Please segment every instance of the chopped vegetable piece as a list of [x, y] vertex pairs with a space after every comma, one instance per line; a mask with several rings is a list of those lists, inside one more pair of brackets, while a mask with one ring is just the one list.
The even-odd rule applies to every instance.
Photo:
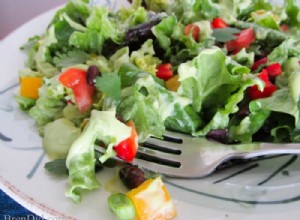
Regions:
[[35, 106], [36, 102], [36, 99], [29, 98], [21, 96], [16, 96], [15, 98], [16, 102], [20, 105], [19, 106], [23, 111], [28, 112], [31, 108]]
[[280, 27], [280, 30], [284, 32], [289, 30], [289, 29], [288, 25], [284, 24], [283, 23]]
[[228, 28], [217, 28], [213, 29], [213, 31], [212, 35], [218, 43], [219, 42], [223, 42], [221, 43], [229, 42], [229, 41], [237, 39], [237, 38], [236, 34], [240, 33], [240, 30], [236, 28], [226, 27]]
[[277, 76], [282, 74], [282, 69], [280, 64], [279, 63], [276, 63], [269, 65], [265, 68], [268, 73], [268, 76], [272, 78], [276, 77]]
[[253, 65], [251, 69], [253, 71], [257, 70], [260, 66], [266, 64], [268, 61], [268, 57], [263, 57], [265, 58], [262, 58], [256, 61]]
[[159, 79], [160, 78], [164, 80], [168, 80], [168, 79], [172, 78], [173, 75], [172, 66], [170, 63], [165, 63], [167, 64], [161, 64], [157, 66], [157, 70], [156, 75]]
[[226, 48], [227, 46], [228, 51], [235, 51], [237, 52], [244, 48], [248, 48], [255, 40], [255, 34], [253, 29], [251, 28], [250, 28], [242, 30], [238, 35], [237, 33], [237, 39], [231, 41], [226, 43]]
[[115, 193], [117, 194], [112, 194], [108, 199], [108, 205], [111, 211], [121, 220], [129, 220], [134, 219], [135, 215], [135, 208], [131, 200], [124, 194], [120, 193]]
[[84, 70], [76, 68], [69, 68], [64, 72], [60, 75], [59, 80], [65, 87], [70, 88], [72, 89], [75, 99], [76, 104], [78, 108], [81, 112], [85, 112], [86, 111], [92, 106], [93, 102], [92, 97], [95, 91], [95, 87], [93, 85], [89, 85], [87, 81], [87, 72]]
[[49, 172], [55, 175], [68, 175], [68, 170], [66, 166], [66, 160], [64, 159], [57, 159], [50, 161], [46, 163], [45, 162], [44, 168]]
[[215, 18], [214, 18], [211, 24], [212, 28], [224, 28], [228, 27], [228, 24], [222, 19], [218, 17], [217, 17]]
[[166, 81], [165, 84], [167, 89], [171, 91], [177, 91], [180, 85], [180, 83], [178, 79], [179, 79], [179, 75], [176, 75]]
[[257, 85], [255, 85], [249, 88], [249, 95], [252, 100], [256, 99], [269, 97], [275, 92], [277, 88], [274, 84], [269, 81], [268, 73], [264, 68], [263, 71], [257, 76], [265, 82], [265, 86], [263, 90], [264, 91], [261, 91], [259, 90]]
[[21, 77], [21, 85], [20, 92], [21, 96], [28, 98], [37, 99], [39, 96], [38, 90], [42, 85], [42, 78], [40, 77], [31, 77], [27, 76], [29, 77]]
[[184, 32], [184, 33], [187, 37], [188, 36], [191, 34], [193, 38], [196, 42], [200, 42], [200, 30], [199, 26], [198, 26], [194, 24], [189, 24], [185, 27]]
[[102, 74], [101, 77], [96, 77], [96, 81], [95, 86], [96, 88], [107, 96], [117, 101], [120, 99], [121, 93], [121, 80], [118, 74], [110, 73], [106, 73], [108, 74]]
[[120, 169], [119, 174], [120, 179], [121, 179], [124, 184], [128, 189], [132, 189], [136, 188], [140, 185], [146, 180], [145, 178], [145, 174], [143, 170], [137, 166], [133, 166], [129, 165]]
[[263, 68], [262, 72], [257, 76], [265, 82], [265, 83], [269, 81], [269, 79], [267, 71], [264, 69]]
[[136, 216], [138, 220], [165, 220], [174, 218], [176, 216], [176, 212], [175, 207], [167, 190], [160, 177], [153, 179], [148, 179], [141, 185], [137, 188], [133, 189], [126, 194], [132, 201], [135, 207], [136, 212]]
[[135, 126], [133, 121], [130, 121], [126, 124], [132, 128], [131, 131], [131, 136], [123, 141], [121, 141], [118, 145], [114, 146], [114, 150], [116, 151], [118, 157], [128, 162], [131, 162], [134, 158], [137, 152], [138, 146], [138, 135], [136, 131]]
[[61, 118], [47, 124], [44, 129], [43, 146], [44, 149], [47, 154], [48, 157], [52, 159], [64, 159], [67, 157], [70, 147], [72, 144], [80, 134], [80, 128], [76, 127], [73, 122], [65, 118]]

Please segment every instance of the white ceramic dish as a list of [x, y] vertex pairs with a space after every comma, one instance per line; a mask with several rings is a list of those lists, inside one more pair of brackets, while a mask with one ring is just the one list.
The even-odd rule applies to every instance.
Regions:
[[[25, 57], [18, 49], [29, 37], [43, 32], [56, 10], [51, 10], [27, 23], [11, 34], [1, 42], [0, 101], [0, 188], [26, 208], [46, 219], [87, 219], [91, 220], [102, 219], [115, 219], [108, 209], [106, 200], [111, 191], [123, 190], [121, 184], [113, 180], [116, 174], [113, 169], [106, 169], [98, 174], [98, 178], [103, 183], [103, 187], [96, 191], [84, 195], [82, 203], [77, 206], [64, 196], [67, 182], [67, 177], [55, 177], [46, 172], [43, 167], [48, 160], [43, 151], [41, 140], [38, 135], [33, 121], [19, 109], [13, 97], [18, 87], [18, 80], [17, 75], [18, 69], [22, 68]], [[163, 179], [175, 203], [178, 213], [177, 219], [185, 220], [190, 219], [266, 219], [280, 220], [287, 216], [291, 219], [300, 219], [300, 160], [298, 156], [289, 155], [249, 163], [215, 173], [210, 177], [198, 180], [185, 180]], [[118, 1], [117, 6], [122, 3], [126, 1]]]

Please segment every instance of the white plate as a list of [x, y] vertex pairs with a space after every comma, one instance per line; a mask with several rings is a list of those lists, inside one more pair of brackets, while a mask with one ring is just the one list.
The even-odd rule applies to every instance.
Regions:
[[[0, 185], [2, 190], [31, 211], [47, 219], [87, 219], [91, 220], [98, 219], [115, 219], [108, 209], [106, 200], [108, 195], [113, 191], [124, 190], [119, 182], [114, 181], [115, 173], [114, 169], [106, 169], [97, 176], [104, 186], [93, 192], [85, 194], [81, 204], [76, 205], [64, 196], [67, 183], [67, 177], [55, 177], [46, 172], [43, 167], [44, 163], [49, 161], [43, 152], [41, 140], [37, 133], [34, 123], [27, 115], [20, 111], [13, 98], [18, 86], [17, 70], [22, 68], [25, 57], [18, 49], [29, 37], [43, 32], [56, 10], [52, 10], [30, 21], [11, 34], [1, 42], [0, 101]], [[178, 213], [177, 219], [267, 219], [280, 220], [287, 216], [291, 219], [300, 219], [300, 159], [296, 156], [282, 156], [276, 158], [254, 162], [235, 167], [215, 174], [210, 177], [198, 180], [185, 180], [163, 179], [175, 203]]]

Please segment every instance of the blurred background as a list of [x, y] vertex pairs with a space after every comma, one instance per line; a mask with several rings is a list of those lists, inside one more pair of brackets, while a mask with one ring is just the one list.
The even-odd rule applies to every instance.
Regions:
[[0, 38], [1, 40], [14, 30], [31, 19], [51, 9], [59, 6], [65, 4], [68, 0], [0, 0]]

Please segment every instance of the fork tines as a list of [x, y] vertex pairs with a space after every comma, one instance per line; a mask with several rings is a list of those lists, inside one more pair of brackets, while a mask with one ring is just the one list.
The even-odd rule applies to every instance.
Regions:
[[137, 158], [150, 162], [177, 168], [181, 166], [181, 156], [180, 156], [182, 152], [181, 149], [182, 139], [178, 138], [175, 138], [171, 136], [164, 135], [162, 140], [154, 137], [149, 138], [139, 147], [138, 151]]

